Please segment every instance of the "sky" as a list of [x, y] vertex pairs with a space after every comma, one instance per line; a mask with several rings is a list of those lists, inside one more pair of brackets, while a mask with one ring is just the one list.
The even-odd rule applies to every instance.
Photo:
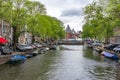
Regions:
[[43, 4], [44, 4], [46, 9], [47, 9], [46, 12], [47, 10], [47, 15], [49, 15], [57, 18], [63, 22], [66, 28], [67, 24], [68, 25], [72, 28], [70, 29], [75, 29], [75, 31], [79, 31], [82, 30], [82, 27], [84, 23], [83, 24], [84, 18], [83, 9], [86, 5], [90, 4], [93, 0], [36, 0], [39, 1]]

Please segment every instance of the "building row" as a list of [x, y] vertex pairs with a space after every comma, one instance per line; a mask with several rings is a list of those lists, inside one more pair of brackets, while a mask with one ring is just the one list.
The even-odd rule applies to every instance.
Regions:
[[[13, 42], [13, 29], [8, 22], [4, 21], [5, 20], [0, 20], [0, 37], [2, 37], [6, 39], [7, 41], [8, 39], [8, 42], [12, 44]], [[24, 31], [24, 32], [20, 34], [18, 41], [18, 44], [22, 44], [31, 43], [32, 41], [32, 35], [29, 33]], [[21, 29], [21, 32], [24, 30], [26, 29]], [[26, 27], [25, 26], [25, 28], [26, 28]]]
[[[0, 20], [0, 37], [3, 37], [8, 40], [9, 43], [14, 43], [12, 42], [13, 40], [13, 29], [8, 22], [4, 21], [5, 20]], [[25, 27], [21, 29], [21, 33], [22, 32], [19, 37], [18, 42], [20, 44], [28, 44], [32, 43], [32, 34], [28, 32], [24, 31], [27, 27], [26, 25]], [[76, 39], [81, 38], [82, 32], [80, 31], [75, 31], [73, 28], [72, 30], [68, 24], [65, 30], [66, 33], [65, 38], [66, 39]], [[112, 35], [109, 41], [111, 43], [120, 43], [120, 28], [119, 27], [115, 29], [114, 28], [114, 32], [113, 37]]]
[[81, 38], [82, 32], [80, 31], [75, 31], [73, 28], [72, 30], [68, 24], [65, 31], [66, 32], [65, 39], [76, 39]]
[[[13, 29], [8, 22], [7, 22], [3, 20], [1, 20], [0, 23], [0, 37], [2, 37], [8, 40], [9, 43], [13, 43]], [[29, 34], [31, 33], [24, 31], [28, 28], [27, 27], [26, 25], [25, 27], [21, 29], [21, 33], [22, 32], [19, 37], [18, 40], [18, 44], [31, 44], [32, 42], [32, 34]], [[81, 31], [77, 31], [77, 32], [73, 29], [71, 29], [69, 25], [66, 27], [65, 33], [66, 31], [65, 39], [77, 39], [81, 37]]]
[[[83, 31], [79, 31], [77, 32], [73, 29], [71, 29], [69, 25], [67, 25], [66, 30], [66, 34], [65, 39], [74, 39], [81, 38], [82, 32]], [[114, 33], [110, 38], [109, 40], [108, 38], [108, 43], [114, 44], [119, 43], [120, 43], [120, 27], [118, 27], [114, 29], [113, 32]], [[104, 41], [104, 40], [103, 39], [103, 41]]]

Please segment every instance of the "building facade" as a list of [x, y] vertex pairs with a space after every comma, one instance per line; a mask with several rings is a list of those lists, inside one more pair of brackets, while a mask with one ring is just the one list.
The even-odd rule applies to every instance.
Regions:
[[21, 33], [18, 40], [18, 44], [31, 44], [32, 42], [32, 34], [27, 32], [22, 32], [24, 33]]
[[8, 40], [9, 43], [12, 43], [13, 38], [12, 40], [13, 33], [13, 30], [11, 26], [10, 28], [10, 24], [7, 22], [3, 20], [0, 20], [0, 37], [2, 37]]
[[27, 26], [23, 27], [21, 29], [21, 34], [19, 36], [18, 40], [18, 44], [31, 44], [32, 42], [32, 34], [28, 32], [27, 31]]
[[115, 43], [120, 43], [120, 28], [118, 27], [119, 28], [115, 28], [113, 31], [114, 34], [112, 34], [114, 35], [110, 37], [110, 43], [114, 44]]
[[69, 25], [67, 25], [66, 30], [66, 34], [65, 39], [75, 39], [80, 38], [81, 32], [82, 31], [77, 32], [73, 29], [71, 29]]

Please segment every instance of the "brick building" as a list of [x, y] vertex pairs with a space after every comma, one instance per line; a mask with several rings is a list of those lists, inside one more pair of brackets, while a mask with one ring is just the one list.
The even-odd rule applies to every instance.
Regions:
[[76, 39], [80, 37], [81, 31], [77, 32], [73, 29], [71, 29], [69, 25], [67, 25], [66, 30], [66, 34], [65, 38], [68, 39]]

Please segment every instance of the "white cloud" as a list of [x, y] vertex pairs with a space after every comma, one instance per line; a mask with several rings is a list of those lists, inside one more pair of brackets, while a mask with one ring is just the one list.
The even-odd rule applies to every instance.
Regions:
[[82, 12], [81, 8], [70, 8], [72, 9], [64, 10], [62, 12], [61, 17], [68, 17], [66, 16], [70, 17], [77, 16], [82, 16], [83, 14], [83, 10]]
[[82, 10], [84, 6], [92, 2], [94, 0], [36, 0], [39, 1], [43, 4], [44, 4], [47, 10], [47, 13], [48, 15], [56, 17], [62, 21], [64, 21], [62, 22], [66, 25], [65, 26], [69, 24], [71, 28], [74, 28], [76, 30], [82, 30], [82, 26], [83, 24], [82, 22], [84, 18], [83, 19], [83, 14]]

